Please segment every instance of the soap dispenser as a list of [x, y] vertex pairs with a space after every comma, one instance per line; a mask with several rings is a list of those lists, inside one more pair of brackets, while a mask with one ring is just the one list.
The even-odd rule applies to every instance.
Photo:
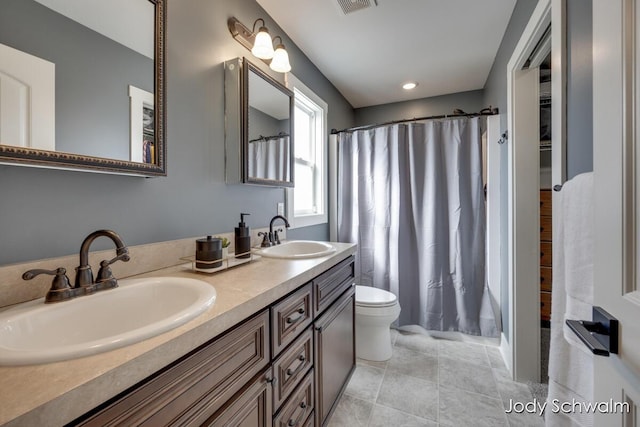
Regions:
[[245, 213], [240, 213], [241, 219], [239, 225], [235, 229], [235, 250], [236, 258], [250, 258], [251, 242], [250, 228], [245, 224], [244, 217], [251, 214]]

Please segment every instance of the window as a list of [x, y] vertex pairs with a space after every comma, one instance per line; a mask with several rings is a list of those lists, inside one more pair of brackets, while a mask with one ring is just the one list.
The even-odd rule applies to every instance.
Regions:
[[293, 76], [289, 75], [289, 85], [294, 93], [294, 172], [295, 188], [287, 190], [287, 215], [293, 228], [319, 224], [327, 222], [327, 164], [326, 160], [327, 144], [327, 104], [308, 88]]

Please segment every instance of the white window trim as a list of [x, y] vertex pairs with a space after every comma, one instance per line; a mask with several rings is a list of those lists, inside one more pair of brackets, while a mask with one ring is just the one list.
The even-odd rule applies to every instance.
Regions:
[[328, 167], [328, 143], [327, 134], [328, 104], [292, 74], [288, 72], [286, 84], [289, 89], [293, 91], [297, 90], [319, 106], [323, 110], [322, 117], [323, 125], [321, 131], [321, 136], [320, 140], [323, 146], [321, 151], [322, 155], [322, 167], [321, 176], [322, 180], [321, 187], [322, 198], [324, 202], [324, 208], [322, 213], [318, 214], [312, 214], [299, 216], [295, 216], [294, 209], [294, 188], [288, 188], [285, 190], [286, 198], [286, 209], [287, 217], [292, 228], [300, 228], [315, 225], [324, 224], [328, 222], [328, 184], [328, 175], [327, 171]]

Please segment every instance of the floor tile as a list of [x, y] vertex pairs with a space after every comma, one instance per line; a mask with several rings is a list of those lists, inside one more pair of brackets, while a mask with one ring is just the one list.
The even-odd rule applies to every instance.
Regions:
[[446, 357], [452, 359], [461, 360], [489, 367], [491, 366], [485, 350], [485, 346], [478, 344], [460, 342], [445, 340], [439, 340], [439, 356]]
[[436, 383], [438, 382], [438, 359], [437, 357], [395, 346], [393, 356], [389, 361], [387, 367], [387, 371], [392, 371], [396, 373], [407, 375], [422, 379]]
[[371, 361], [363, 359], [357, 358], [356, 361], [356, 365], [370, 366], [373, 367], [381, 369], [386, 369], [387, 365], [388, 365], [388, 361]]
[[507, 414], [507, 417], [510, 427], [544, 427], [545, 423], [544, 418], [536, 414], [526, 413], [519, 414], [515, 413], [510, 413], [512, 414]]
[[437, 427], [438, 423], [414, 416], [397, 410], [380, 405], [374, 405], [369, 427]]
[[343, 394], [327, 425], [329, 427], [364, 427], [368, 426], [374, 403], [361, 400], [346, 394]]
[[492, 368], [506, 368], [503, 358], [498, 347], [489, 346], [485, 346], [485, 350], [486, 350], [489, 361]]
[[437, 421], [438, 402], [438, 384], [417, 378], [400, 374], [387, 369], [376, 403], [399, 410], [403, 412], [433, 421]]
[[385, 370], [373, 367], [360, 365], [361, 366], [357, 366], [346, 388], [345, 393], [357, 398], [368, 401], [375, 401], [384, 376]]
[[507, 420], [500, 400], [481, 395], [443, 386], [440, 386], [439, 411], [439, 421], [441, 426], [470, 427], [498, 427], [507, 425]]
[[427, 335], [404, 332], [398, 332], [397, 338], [395, 344], [396, 347], [401, 347], [406, 349], [436, 356], [438, 355], [438, 340]]
[[533, 397], [529, 387], [527, 384], [512, 381], [498, 380], [497, 383], [498, 390], [505, 408], [509, 408], [512, 404], [511, 402], [522, 402], [524, 403], [533, 401]]
[[496, 382], [493, 376], [492, 369], [486, 366], [482, 366], [460, 360], [441, 357], [439, 359], [439, 384], [441, 384], [463, 390], [486, 395], [495, 398], [499, 398]]

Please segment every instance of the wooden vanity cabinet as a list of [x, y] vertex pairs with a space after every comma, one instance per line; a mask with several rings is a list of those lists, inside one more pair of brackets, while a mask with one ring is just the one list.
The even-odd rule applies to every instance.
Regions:
[[354, 257], [351, 256], [243, 322], [68, 425], [73, 426], [236, 426], [257, 427], [268, 426], [307, 427], [324, 425], [335, 405], [355, 366], [355, 314]]

